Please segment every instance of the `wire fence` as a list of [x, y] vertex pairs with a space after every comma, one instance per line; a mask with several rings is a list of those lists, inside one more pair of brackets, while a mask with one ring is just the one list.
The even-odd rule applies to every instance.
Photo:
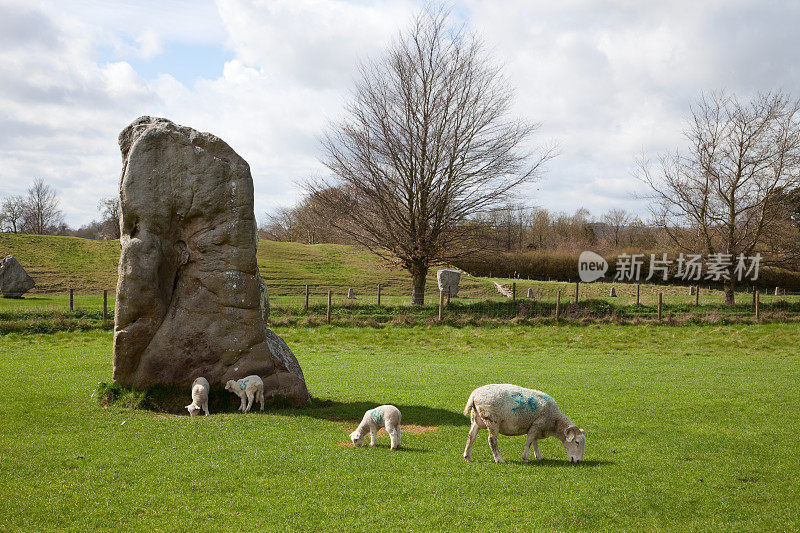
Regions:
[[[270, 304], [270, 320], [275, 323], [301, 323], [299, 319], [305, 318], [313, 324], [341, 321], [356, 324], [363, 322], [408, 322], [420, 319], [435, 322], [482, 318], [496, 320], [514, 320], [538, 318], [561, 320], [599, 318], [630, 319], [636, 318], [660, 321], [671, 321], [682, 318], [791, 319], [800, 317], [800, 293], [780, 290], [755, 290], [736, 292], [736, 305], [725, 305], [723, 291], [707, 286], [688, 287], [630, 284], [608, 285], [575, 283], [553, 283], [520, 281], [497, 285], [496, 293], [451, 294], [437, 289], [425, 291], [425, 305], [412, 305], [411, 293], [377, 284], [374, 289], [337, 286], [307, 286], [276, 289], [271, 287]], [[65, 294], [34, 294], [22, 299], [0, 299], [0, 321], [22, 316], [45, 319], [51, 314], [82, 317], [113, 325], [114, 292], [110, 290], [79, 291], [71, 289]]]

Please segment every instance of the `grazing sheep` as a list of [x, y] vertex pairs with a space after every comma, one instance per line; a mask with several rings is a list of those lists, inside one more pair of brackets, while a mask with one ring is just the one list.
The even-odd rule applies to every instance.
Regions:
[[259, 401], [260, 405], [260, 410], [264, 411], [264, 387], [262, 379], [256, 375], [251, 375], [236, 381], [232, 380], [226, 381], [225, 390], [229, 391], [240, 397], [241, 401], [239, 410], [245, 413], [250, 411], [255, 400]]
[[362, 445], [367, 431], [370, 433], [370, 447], [374, 447], [378, 431], [383, 424], [390, 437], [391, 441], [391, 449], [399, 449], [401, 438], [400, 424], [401, 420], [401, 413], [398, 408], [392, 405], [382, 405], [373, 409], [366, 411], [359, 426], [350, 435], [353, 445], [357, 447]]
[[530, 448], [533, 444], [535, 459], [541, 460], [542, 456], [538, 448], [538, 439], [556, 437], [561, 441], [568, 454], [570, 462], [579, 463], [583, 458], [586, 440], [583, 429], [579, 429], [560, 411], [552, 397], [538, 390], [528, 389], [509, 384], [489, 384], [476, 389], [471, 393], [463, 414], [471, 417], [472, 424], [463, 456], [465, 460], [470, 461], [472, 447], [479, 430], [486, 428], [489, 432], [489, 444], [495, 462], [504, 463], [499, 451], [497, 439], [498, 434], [509, 435], [528, 435], [522, 459], [527, 462]]
[[198, 377], [193, 381], [191, 391], [192, 403], [186, 406], [185, 407], [191, 416], [197, 415], [200, 411], [202, 409], [207, 417], [209, 415], [208, 404], [210, 386], [206, 378], [202, 377]]

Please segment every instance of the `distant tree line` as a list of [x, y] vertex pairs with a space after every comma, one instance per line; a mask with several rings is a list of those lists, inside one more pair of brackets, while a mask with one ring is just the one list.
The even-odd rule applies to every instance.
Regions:
[[75, 229], [66, 224], [57, 191], [41, 178], [36, 178], [25, 194], [4, 198], [0, 204], [0, 232], [46, 235], [60, 235], [94, 239], [119, 239], [119, 204], [116, 198], [106, 198], [97, 203], [101, 218]]
[[[469, 239], [461, 245], [469, 252], [480, 251], [494, 252], [551, 251], [579, 252], [590, 248], [601, 253], [627, 249], [648, 250], [664, 245], [671, 248], [668, 238], [659, 227], [644, 222], [639, 216], [622, 209], [611, 209], [599, 217], [594, 217], [587, 209], [581, 208], [572, 213], [556, 212], [538, 207], [528, 207], [521, 203], [514, 203], [476, 214], [461, 225], [471, 231], [460, 233], [469, 235]], [[312, 244], [324, 243], [357, 244], [349, 234], [338, 230], [349, 218], [346, 210], [331, 210], [327, 212], [314, 205], [314, 195], [308, 195], [293, 208], [279, 208], [266, 214], [260, 226], [260, 236], [271, 240]], [[330, 189], [325, 193], [345, 195], [346, 191]]]

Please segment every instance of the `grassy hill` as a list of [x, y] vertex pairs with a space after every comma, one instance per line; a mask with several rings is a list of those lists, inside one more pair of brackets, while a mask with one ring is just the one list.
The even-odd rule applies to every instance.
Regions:
[[[358, 293], [374, 293], [379, 282], [382, 286], [382, 291], [388, 295], [410, 294], [412, 281], [406, 271], [393, 266], [364, 250], [351, 246], [326, 244], [308, 245], [260, 240], [257, 255], [260, 271], [273, 295], [299, 295], [307, 284], [313, 286], [316, 293], [329, 289], [353, 287]], [[14, 255], [38, 284], [32, 293], [63, 293], [72, 288], [80, 292], [96, 292], [103, 289], [114, 290], [117, 279], [117, 267], [120, 249], [119, 241], [98, 241], [69, 237], [8, 234], [0, 234], [0, 256]], [[493, 289], [485, 281], [465, 280], [465, 289], [473, 295], [492, 295]], [[431, 271], [429, 278], [429, 291], [435, 292], [435, 270]]]
[[[384, 305], [409, 305], [412, 284], [409, 274], [401, 268], [392, 266], [365, 250], [351, 246], [327, 244], [309, 245], [261, 240], [256, 254], [262, 277], [266, 280], [273, 305], [298, 308], [303, 306], [305, 285], [311, 286], [311, 305], [323, 305], [327, 290], [333, 291], [334, 306], [375, 303], [377, 283], [381, 284]], [[72, 287], [79, 296], [98, 298], [103, 289], [108, 289], [112, 298], [116, 284], [120, 245], [118, 241], [97, 241], [69, 237], [0, 234], [0, 257], [13, 254], [37, 282], [37, 286], [30, 294], [35, 297], [38, 293], [41, 306], [54, 306], [60, 309], [68, 305], [64, 295]], [[607, 306], [606, 314], [625, 306], [631, 307], [626, 313], [654, 313], [658, 293], [663, 293], [665, 305], [679, 306], [671, 310], [679, 314], [696, 311], [693, 297], [686, 286], [642, 284], [640, 290], [643, 307], [635, 306], [636, 285], [609, 281], [580, 285], [580, 299], [602, 300]], [[496, 290], [493, 281], [509, 287], [515, 281], [517, 298], [524, 299], [530, 289], [536, 301], [554, 303], [559, 290], [562, 304], [574, 303], [575, 283], [477, 277], [463, 275], [459, 295], [462, 303], [490, 300], [506, 300]], [[749, 315], [752, 295], [741, 293], [737, 296], [738, 310], [722, 307], [723, 295], [719, 288], [704, 284], [700, 301], [706, 312], [717, 310]], [[774, 310], [794, 312], [800, 301], [798, 295], [778, 296], [762, 292], [761, 303], [766, 305], [775, 302], [783, 306]], [[428, 278], [426, 302], [435, 305], [438, 301], [438, 290], [435, 277], [436, 269], [432, 269]], [[20, 306], [22, 302], [0, 300], [0, 309]], [[345, 295], [348, 287], [356, 290], [357, 300], [346, 300]], [[35, 305], [34, 298], [28, 298], [25, 307]], [[608, 296], [612, 286], [616, 289], [616, 297]]]

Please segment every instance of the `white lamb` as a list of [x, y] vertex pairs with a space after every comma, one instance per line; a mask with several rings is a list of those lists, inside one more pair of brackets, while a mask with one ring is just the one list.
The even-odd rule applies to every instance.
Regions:
[[255, 400], [259, 401], [260, 405], [260, 410], [264, 411], [264, 387], [262, 379], [256, 375], [251, 375], [236, 381], [234, 380], [228, 380], [224, 388], [240, 397], [241, 402], [239, 410], [245, 413], [250, 411]]
[[577, 427], [560, 411], [555, 401], [548, 395], [538, 390], [528, 389], [509, 384], [490, 384], [475, 389], [470, 396], [463, 413], [471, 418], [472, 423], [463, 457], [466, 461], [470, 460], [472, 447], [479, 430], [486, 428], [489, 432], [489, 445], [495, 462], [504, 463], [499, 451], [497, 439], [498, 434], [509, 435], [528, 435], [522, 459], [527, 463], [531, 444], [537, 460], [541, 460], [542, 456], [538, 448], [538, 439], [556, 437], [561, 441], [568, 454], [570, 462], [579, 463], [583, 458], [586, 440], [584, 430]]
[[202, 377], [198, 377], [193, 381], [191, 391], [192, 403], [186, 406], [185, 407], [191, 416], [197, 415], [200, 411], [202, 409], [207, 417], [209, 414], [208, 403], [210, 386], [206, 378]]
[[392, 450], [399, 448], [401, 440], [401, 432], [400, 428], [401, 416], [399, 409], [392, 405], [382, 405], [373, 409], [366, 411], [359, 426], [350, 435], [353, 445], [357, 447], [362, 445], [367, 431], [369, 431], [370, 437], [370, 448], [375, 445], [377, 434], [381, 426], [384, 426], [390, 437]]

